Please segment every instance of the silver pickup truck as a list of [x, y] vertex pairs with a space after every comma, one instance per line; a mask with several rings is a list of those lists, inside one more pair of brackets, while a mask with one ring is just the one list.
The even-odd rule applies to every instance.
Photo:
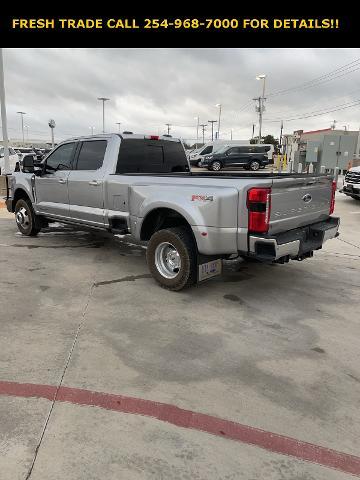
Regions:
[[294, 174], [210, 172], [191, 173], [181, 141], [175, 138], [126, 134], [105, 134], [96, 136], [75, 138], [62, 142], [44, 160], [40, 166], [34, 165], [32, 157], [23, 159], [22, 171], [15, 173], [10, 177], [7, 202], [8, 211], [14, 212], [17, 225], [23, 235], [34, 236], [50, 222], [57, 221], [130, 235], [138, 241], [148, 241], [147, 260], [150, 271], [161, 286], [176, 291], [220, 273], [223, 259], [239, 256], [251, 257], [260, 261], [284, 263], [292, 259], [302, 260], [313, 255], [313, 251], [321, 248], [325, 241], [338, 235], [339, 219], [331, 216], [334, 208], [335, 185], [331, 176]]

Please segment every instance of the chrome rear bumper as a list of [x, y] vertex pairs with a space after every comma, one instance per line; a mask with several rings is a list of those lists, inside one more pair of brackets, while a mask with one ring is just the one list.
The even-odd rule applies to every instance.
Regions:
[[321, 248], [324, 242], [339, 235], [338, 234], [340, 219], [336, 217], [329, 217], [326, 221], [320, 222], [295, 229], [288, 232], [271, 236], [249, 235], [249, 255], [264, 261], [275, 261], [282, 258], [294, 259], [307, 256], [308, 253]]

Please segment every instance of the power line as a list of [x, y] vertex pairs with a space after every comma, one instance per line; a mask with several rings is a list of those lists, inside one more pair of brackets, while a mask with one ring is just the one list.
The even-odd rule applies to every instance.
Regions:
[[268, 97], [272, 97], [282, 95], [286, 95], [290, 93], [294, 93], [298, 91], [301, 91], [306, 89], [315, 87], [344, 76], [354, 72], [360, 69], [360, 57], [352, 62], [344, 65], [319, 77], [317, 77], [302, 84], [296, 85], [296, 86], [274, 92], [267, 95]]
[[360, 100], [357, 100], [351, 104], [346, 104], [335, 106], [335, 108], [326, 109], [326, 111], [322, 110], [301, 114], [301, 115], [289, 118], [268, 119], [264, 119], [269, 123], [273, 123], [281, 121], [291, 121], [310, 118], [325, 115], [333, 112], [355, 107], [360, 105]]

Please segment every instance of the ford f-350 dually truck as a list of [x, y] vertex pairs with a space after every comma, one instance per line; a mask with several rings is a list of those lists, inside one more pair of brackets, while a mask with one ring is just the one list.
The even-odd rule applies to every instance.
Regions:
[[291, 259], [301, 260], [313, 256], [313, 251], [321, 248], [325, 241], [338, 235], [339, 219], [331, 215], [334, 209], [335, 185], [331, 176], [323, 175], [256, 173], [204, 172], [192, 173], [181, 141], [170, 137], [127, 134], [105, 134], [96, 136], [79, 137], [62, 142], [45, 158], [40, 166], [34, 165], [31, 157], [23, 159], [22, 171], [14, 173], [9, 180], [7, 207], [10, 212], [14, 212], [17, 226], [23, 235], [34, 236], [50, 222], [56, 221], [133, 236], [136, 240], [147, 242], [147, 262], [152, 275], [160, 285], [170, 290], [178, 290], [220, 273], [223, 259], [237, 256], [248, 257], [264, 262], [286, 263]]

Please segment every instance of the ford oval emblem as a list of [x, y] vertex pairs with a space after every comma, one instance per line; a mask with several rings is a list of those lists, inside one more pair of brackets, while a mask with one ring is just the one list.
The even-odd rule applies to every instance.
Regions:
[[306, 203], [307, 203], [311, 202], [312, 198], [313, 197], [309, 194], [305, 194], [302, 198], [302, 200]]

